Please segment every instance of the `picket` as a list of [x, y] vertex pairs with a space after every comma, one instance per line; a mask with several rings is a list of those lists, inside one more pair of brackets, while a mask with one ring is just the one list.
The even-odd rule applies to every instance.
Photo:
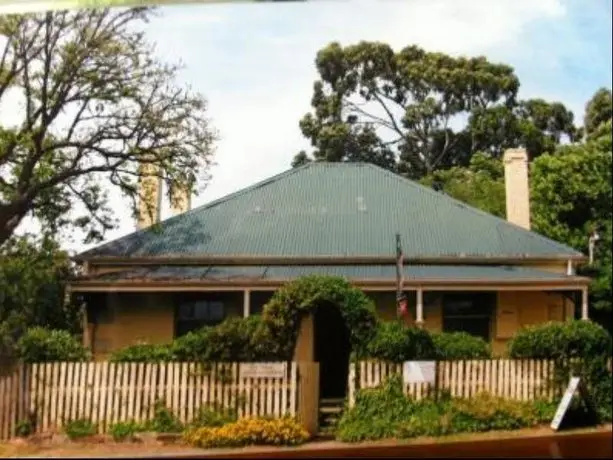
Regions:
[[[449, 391], [453, 397], [471, 397], [483, 392], [504, 398], [517, 400], [552, 399], [559, 395], [560, 389], [550, 385], [554, 372], [554, 365], [553, 361], [494, 359], [490, 360], [450, 361], [437, 362], [437, 376], [436, 387], [431, 384], [406, 384], [405, 393], [412, 398], [419, 399], [430, 396], [435, 392]], [[350, 364], [348, 383], [348, 403], [350, 407], [354, 405], [357, 390], [379, 386], [389, 375], [402, 373], [402, 365], [368, 360]]]

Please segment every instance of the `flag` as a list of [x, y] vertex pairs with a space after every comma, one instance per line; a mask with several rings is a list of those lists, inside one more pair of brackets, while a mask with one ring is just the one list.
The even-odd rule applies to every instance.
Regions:
[[405, 316], [407, 312], [407, 301], [406, 297], [403, 292], [403, 260], [404, 256], [402, 250], [401, 243], [400, 234], [396, 234], [396, 261], [397, 295], [397, 315], [401, 317]]

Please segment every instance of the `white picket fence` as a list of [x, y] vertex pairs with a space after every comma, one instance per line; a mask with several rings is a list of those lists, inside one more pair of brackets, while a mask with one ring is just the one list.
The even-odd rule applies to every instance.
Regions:
[[[454, 397], [472, 397], [481, 391], [509, 399], [526, 400], [541, 399], [551, 399], [559, 393], [559, 389], [551, 384], [554, 373], [554, 361], [530, 360], [501, 360], [440, 361], [436, 363], [436, 377], [434, 383], [411, 383], [405, 385], [405, 393], [412, 398], [419, 399], [447, 390]], [[356, 392], [360, 389], [373, 388], [381, 384], [389, 376], [402, 373], [402, 364], [398, 364], [378, 361], [362, 361], [350, 364], [348, 387], [349, 406], [354, 405]]]
[[60, 362], [17, 366], [13, 371], [0, 378], [0, 439], [7, 439], [14, 436], [16, 424], [32, 415], [37, 422], [36, 432], [57, 431], [66, 421], [86, 418], [97, 424], [99, 432], [106, 432], [111, 424], [122, 421], [144, 421], [152, 418], [156, 400], [161, 400], [184, 423], [190, 422], [201, 406], [209, 404], [236, 409], [239, 417], [296, 415], [298, 407], [298, 362], [284, 363], [283, 378], [241, 378], [241, 363], [215, 363], [205, 367], [196, 363], [124, 363], [94, 362], [78, 363]]

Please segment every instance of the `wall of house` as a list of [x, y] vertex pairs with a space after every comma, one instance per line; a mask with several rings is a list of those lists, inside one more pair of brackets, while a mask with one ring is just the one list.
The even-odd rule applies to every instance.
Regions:
[[523, 327], [550, 321], [563, 321], [574, 316], [574, 306], [560, 294], [537, 291], [500, 291], [498, 295], [498, 302], [496, 315], [493, 327], [493, 333], [492, 348], [494, 353], [499, 354], [504, 353], [508, 341], [516, 331]]
[[[171, 342], [175, 336], [175, 327], [176, 309], [179, 302], [185, 299], [185, 296], [171, 293], [110, 293], [96, 296], [99, 300], [90, 302], [92, 309], [88, 308], [89, 330], [89, 336], [92, 352], [97, 360], [104, 360], [113, 352], [127, 346], [140, 343], [161, 344]], [[226, 317], [243, 316], [242, 297], [237, 295], [227, 296], [224, 302]], [[209, 293], [190, 293], [187, 298], [200, 298], [209, 295]]]
[[[508, 340], [522, 327], [549, 321], [561, 321], [574, 316], [574, 308], [571, 302], [567, 300], [560, 294], [535, 291], [500, 291], [497, 296], [497, 305], [492, 319], [491, 330], [491, 343], [494, 354], [500, 355], [504, 353]], [[429, 293], [425, 291], [424, 296], [424, 328], [432, 332], [441, 332], [443, 328], [442, 296], [437, 293]], [[387, 321], [396, 319], [396, 292], [365, 292], [375, 303], [379, 317]], [[414, 320], [415, 304], [415, 295], [409, 295], [409, 306], [412, 313], [410, 323]]]

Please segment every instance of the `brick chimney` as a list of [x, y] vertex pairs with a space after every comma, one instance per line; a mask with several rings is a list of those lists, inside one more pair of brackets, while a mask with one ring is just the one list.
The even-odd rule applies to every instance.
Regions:
[[171, 206], [172, 216], [181, 214], [190, 210], [191, 206], [191, 192], [184, 187], [178, 186], [173, 188]]
[[161, 203], [161, 189], [162, 181], [160, 177], [157, 177], [159, 167], [150, 163], [141, 163], [139, 167], [140, 172], [139, 183], [139, 191], [137, 223], [137, 229], [144, 229], [160, 221]]
[[510, 149], [505, 152], [503, 157], [505, 173], [506, 205], [506, 216], [508, 221], [525, 229], [530, 230], [530, 205], [529, 190], [528, 167], [528, 156], [525, 149]]

